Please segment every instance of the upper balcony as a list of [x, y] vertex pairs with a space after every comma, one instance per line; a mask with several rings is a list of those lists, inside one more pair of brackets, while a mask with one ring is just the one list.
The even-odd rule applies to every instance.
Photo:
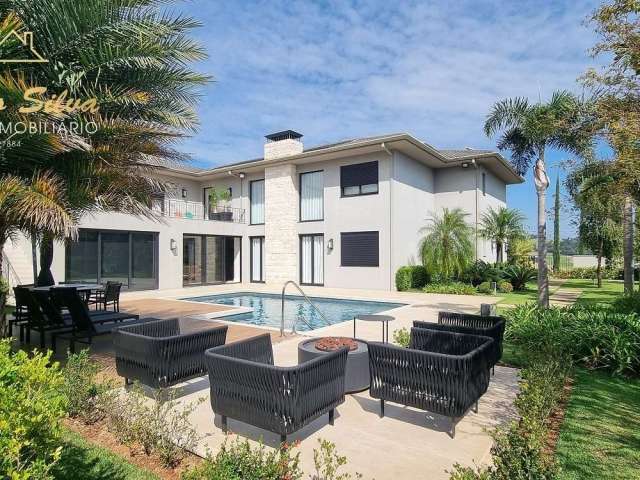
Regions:
[[222, 205], [212, 206], [210, 204], [206, 210], [204, 203], [171, 198], [157, 198], [152, 201], [152, 209], [156, 212], [168, 217], [192, 220], [208, 220], [246, 224], [245, 209], [237, 208]]

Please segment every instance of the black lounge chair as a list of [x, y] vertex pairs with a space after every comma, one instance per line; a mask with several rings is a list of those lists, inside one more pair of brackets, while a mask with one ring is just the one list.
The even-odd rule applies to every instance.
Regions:
[[491, 337], [494, 341], [493, 352], [491, 359], [492, 370], [502, 357], [503, 349], [503, 339], [506, 322], [504, 318], [500, 316], [485, 316], [441, 311], [438, 315], [438, 324], [428, 322], [414, 321], [413, 326], [419, 328], [434, 329], [450, 331], [460, 333]]
[[162, 388], [174, 385], [190, 378], [205, 375], [207, 371], [204, 356], [205, 350], [225, 344], [227, 325], [194, 332], [183, 333], [179, 319], [169, 319], [148, 322], [143, 324], [121, 327], [113, 332], [117, 373], [125, 379], [125, 386], [132, 380], [137, 380], [144, 384], [154, 388]]
[[475, 404], [476, 412], [478, 399], [486, 392], [489, 384], [489, 365], [493, 342], [491, 338], [450, 332], [412, 328], [409, 349], [385, 343], [369, 342], [370, 380], [370, 396], [380, 400], [381, 411], [380, 416], [384, 416], [384, 402], [389, 401], [447, 416], [451, 419], [451, 436], [455, 437], [455, 427], [456, 419], [462, 417]]
[[52, 351], [56, 351], [56, 339], [61, 338], [69, 340], [71, 353], [75, 353], [75, 342], [91, 344], [93, 337], [110, 334], [114, 328], [121, 326], [132, 325], [145, 322], [147, 320], [140, 320], [138, 315], [125, 313], [111, 312], [100, 312], [97, 317], [92, 315], [87, 306], [74, 287], [57, 287], [51, 289], [51, 293], [56, 303], [68, 309], [71, 324], [71, 328], [56, 331], [52, 333]]
[[205, 356], [209, 374], [211, 407], [213, 411], [222, 417], [222, 430], [227, 432], [227, 417], [279, 434], [281, 442], [285, 442], [287, 436], [325, 414], [329, 413], [329, 423], [333, 424], [335, 408], [345, 400], [345, 370], [348, 352], [346, 348], [321, 356], [293, 367], [278, 367], [273, 365], [273, 353], [270, 334], [265, 334], [256, 337], [207, 350]]

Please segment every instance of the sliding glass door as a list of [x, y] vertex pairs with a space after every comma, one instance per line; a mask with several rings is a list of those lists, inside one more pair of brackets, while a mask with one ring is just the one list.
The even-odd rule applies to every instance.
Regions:
[[324, 285], [324, 238], [322, 234], [300, 235], [300, 282], [304, 285]]
[[187, 286], [191, 285], [214, 284], [240, 281], [240, 268], [241, 242], [239, 237], [202, 235], [183, 235], [183, 284]]
[[134, 290], [156, 289], [158, 284], [157, 265], [158, 252], [157, 239], [157, 233], [151, 232], [138, 232], [95, 230], [80, 229], [77, 241], [67, 243], [66, 251], [65, 280], [71, 282], [103, 283], [110, 281], [123, 283], [123, 289]]

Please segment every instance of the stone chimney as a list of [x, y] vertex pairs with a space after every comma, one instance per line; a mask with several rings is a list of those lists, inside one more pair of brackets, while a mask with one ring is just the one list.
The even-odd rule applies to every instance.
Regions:
[[267, 160], [281, 158], [299, 154], [303, 152], [302, 134], [291, 130], [288, 130], [280, 132], [274, 133], [266, 136], [267, 141], [264, 146], [264, 159]]

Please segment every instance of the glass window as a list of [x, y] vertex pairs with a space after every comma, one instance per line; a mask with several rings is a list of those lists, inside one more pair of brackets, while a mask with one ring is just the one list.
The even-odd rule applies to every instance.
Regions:
[[486, 195], [486, 173], [483, 172], [482, 175], [482, 194], [485, 195]]
[[185, 285], [202, 284], [202, 238], [199, 236], [185, 236], [183, 238], [183, 284]]
[[101, 232], [101, 265], [100, 276], [103, 283], [108, 281], [119, 282], [126, 286], [129, 284], [129, 232]]
[[251, 268], [250, 277], [251, 282], [265, 282], [264, 271], [264, 237], [250, 237]]
[[224, 282], [226, 273], [225, 266], [225, 237], [206, 237], [206, 250], [205, 254], [206, 262], [206, 283], [217, 283]]
[[341, 184], [342, 196], [353, 196], [373, 194], [378, 194], [378, 161], [369, 162], [342, 166], [340, 170], [341, 174]]
[[155, 260], [156, 256], [155, 243], [155, 235], [152, 233], [132, 233], [131, 269], [132, 277], [132, 284], [131, 288], [146, 290], [156, 288], [156, 272]]
[[93, 283], [98, 281], [98, 231], [84, 230], [80, 229], [77, 241], [68, 243], [66, 255], [66, 281], [71, 282], [86, 282]]
[[265, 201], [264, 192], [264, 180], [259, 180], [250, 182], [250, 224], [264, 224], [264, 199]]
[[301, 235], [300, 255], [301, 283], [311, 285], [322, 285], [324, 281], [323, 274], [324, 267], [323, 263], [324, 257], [324, 242], [323, 235], [319, 234], [314, 234], [310, 235]]
[[323, 203], [324, 181], [324, 171], [302, 173], [300, 176], [300, 221], [314, 221], [323, 219]]

